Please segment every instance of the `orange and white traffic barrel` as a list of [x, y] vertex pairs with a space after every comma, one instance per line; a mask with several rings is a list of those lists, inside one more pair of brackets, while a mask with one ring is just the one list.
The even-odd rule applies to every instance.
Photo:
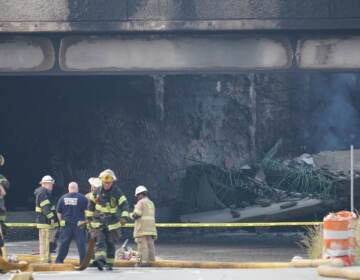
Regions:
[[356, 260], [355, 253], [356, 255], [356, 229], [357, 219], [356, 214], [348, 211], [343, 211], [335, 213], [331, 213], [324, 217], [323, 224], [323, 258], [339, 258], [343, 261], [344, 265], [353, 265]]

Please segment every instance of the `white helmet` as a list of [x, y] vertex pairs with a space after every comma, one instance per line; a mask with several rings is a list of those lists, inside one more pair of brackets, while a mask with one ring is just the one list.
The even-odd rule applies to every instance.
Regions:
[[41, 184], [44, 183], [53, 183], [54, 185], [55, 181], [50, 175], [45, 175], [41, 180], [39, 183]]
[[146, 192], [148, 192], [147, 188], [145, 186], [139, 185], [141, 186], [136, 187], [135, 192], [135, 196], [136, 196], [141, 193]]
[[96, 177], [92, 177], [88, 179], [89, 184], [94, 187], [96, 188], [101, 187], [102, 183], [101, 179]]
[[117, 177], [116, 177], [114, 172], [110, 169], [107, 169], [103, 171], [99, 174], [99, 178], [100, 178], [102, 182], [113, 182], [117, 180]]

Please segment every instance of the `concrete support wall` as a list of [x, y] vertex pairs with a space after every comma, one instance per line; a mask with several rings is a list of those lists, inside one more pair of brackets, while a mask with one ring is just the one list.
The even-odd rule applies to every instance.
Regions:
[[74, 31], [98, 32], [107, 31], [152, 31], [201, 30], [205, 31], [218, 30], [285, 30], [304, 29], [313, 30], [336, 29], [360, 29], [360, 5], [358, 0], [224, 0], [87, 0], [0, 0], [0, 32], [51, 32]]

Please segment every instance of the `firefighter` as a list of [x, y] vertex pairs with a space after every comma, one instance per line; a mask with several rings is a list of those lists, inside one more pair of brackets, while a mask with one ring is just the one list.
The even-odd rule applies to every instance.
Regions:
[[89, 192], [85, 195], [87, 199], [90, 199], [90, 195], [91, 193], [95, 193], [96, 189], [102, 185], [102, 182], [100, 178], [94, 177], [92, 177], [88, 179], [88, 181], [90, 185], [90, 192]]
[[85, 221], [85, 211], [87, 207], [88, 201], [84, 194], [79, 193], [78, 183], [74, 182], [70, 182], [68, 186], [68, 193], [63, 195], [59, 200], [56, 207], [57, 215], [60, 225], [60, 244], [58, 253], [55, 263], [62, 263], [68, 254], [70, 243], [74, 237], [76, 243], [80, 260], [80, 264], [84, 260], [86, 251], [86, 231], [84, 227], [79, 227], [77, 223]]
[[39, 250], [40, 258], [42, 262], [51, 263], [51, 254], [50, 248], [54, 242], [55, 232], [56, 227], [57, 229], [58, 223], [54, 203], [52, 202], [51, 195], [55, 181], [50, 175], [47, 175], [42, 178], [40, 182], [40, 186], [34, 191], [35, 197], [36, 224], [39, 231]]
[[149, 261], [155, 261], [155, 249], [154, 242], [157, 237], [157, 232], [155, 222], [155, 207], [153, 202], [149, 199], [148, 194], [148, 189], [144, 186], [138, 186], [135, 190], [135, 196], [138, 200], [134, 208], [134, 211], [129, 215], [131, 219], [135, 220], [134, 227], [133, 236], [137, 245], [138, 257], [138, 266], [149, 266]]
[[[5, 200], [4, 198], [10, 186], [10, 184], [6, 177], [0, 174], [0, 256], [6, 256], [6, 251], [4, 245], [4, 238], [6, 229], [5, 225], [6, 213]], [[0, 166], [2, 166], [3, 165], [5, 161], [4, 157], [0, 154]]]
[[112, 170], [106, 169], [100, 173], [99, 177], [102, 182], [102, 186], [98, 188], [91, 194], [86, 213], [87, 217], [90, 222], [90, 231], [91, 237], [96, 239], [95, 254], [95, 259], [93, 263], [99, 270], [112, 270], [113, 265], [115, 258], [115, 244], [120, 241], [121, 233], [121, 226], [126, 224], [129, 214], [129, 209], [127, 199], [121, 190], [114, 183], [118, 180]]

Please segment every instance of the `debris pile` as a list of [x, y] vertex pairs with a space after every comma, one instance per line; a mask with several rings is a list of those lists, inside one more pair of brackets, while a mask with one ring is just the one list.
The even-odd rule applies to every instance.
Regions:
[[[250, 220], [267, 220], [270, 214], [272, 219], [277, 218], [281, 219], [285, 217], [290, 219], [309, 213], [320, 211], [331, 211], [342, 208], [346, 205], [350, 178], [349, 164], [343, 164], [350, 159], [349, 151], [335, 151], [333, 152], [322, 152], [316, 155], [304, 154], [296, 158], [281, 160], [267, 156], [260, 162], [251, 166], [246, 164], [239, 170], [226, 171], [216, 166], [208, 164], [199, 164], [189, 167], [181, 185], [181, 220], [197, 222], [232, 222]], [[356, 180], [360, 179], [360, 162], [355, 169], [355, 176]], [[360, 160], [360, 151], [356, 151], [359, 155]]]

